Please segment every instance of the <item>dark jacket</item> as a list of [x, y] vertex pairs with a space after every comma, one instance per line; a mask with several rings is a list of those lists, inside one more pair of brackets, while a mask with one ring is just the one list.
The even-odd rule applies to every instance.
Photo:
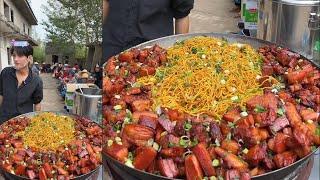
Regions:
[[174, 33], [173, 22], [173, 18], [179, 19], [188, 15], [193, 7], [194, 0], [123, 0], [109, 0], [109, 13], [106, 21], [103, 27], [103, 55], [105, 62], [110, 57], [118, 53], [143, 42], [165, 36], [171, 35]]

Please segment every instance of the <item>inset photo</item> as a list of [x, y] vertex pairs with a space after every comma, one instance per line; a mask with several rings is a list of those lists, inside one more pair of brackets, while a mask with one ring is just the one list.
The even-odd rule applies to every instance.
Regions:
[[102, 0], [85, 1], [79, 0], [70, 1], [64, 0], [60, 1], [52, 0], [0, 0], [0, 135], [0, 180], [37, 179], [43, 180], [50, 179], [102, 180], [103, 175], [101, 154], [102, 148], [102, 88]]
[[105, 180], [172, 180], [176, 179], [199, 180], [299, 179], [308, 180], [319, 180], [320, 110], [320, 25], [320, 1], [269, 1], [247, 0], [173, 0], [123, 1], [105, 0], [103, 14], [103, 92], [103, 144], [102, 155]]

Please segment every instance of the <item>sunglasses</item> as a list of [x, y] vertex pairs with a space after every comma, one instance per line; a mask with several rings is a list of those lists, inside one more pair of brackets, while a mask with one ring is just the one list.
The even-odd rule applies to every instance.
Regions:
[[29, 43], [26, 41], [13, 41], [15, 40], [11, 41], [11, 45], [14, 47], [24, 47], [29, 46]]

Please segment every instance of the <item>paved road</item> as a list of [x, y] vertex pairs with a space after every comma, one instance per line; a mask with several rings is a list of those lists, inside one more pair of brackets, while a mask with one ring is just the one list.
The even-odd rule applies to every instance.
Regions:
[[55, 79], [51, 77], [51, 74], [47, 74], [45, 73], [40, 75], [43, 81], [43, 88], [44, 98], [42, 102], [42, 110], [45, 111], [64, 111], [64, 102], [60, 95], [58, 93], [57, 88], [58, 84], [56, 83], [59, 82]]
[[194, 8], [191, 12], [190, 17], [190, 32], [235, 32], [239, 31], [237, 24], [240, 18], [234, 18], [239, 14], [231, 11], [232, 9], [236, 7], [233, 2], [233, 0], [196, 0], [195, 3]]

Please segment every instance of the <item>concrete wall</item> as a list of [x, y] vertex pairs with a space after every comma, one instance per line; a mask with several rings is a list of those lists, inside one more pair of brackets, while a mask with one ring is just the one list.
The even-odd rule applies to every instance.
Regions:
[[[13, 10], [14, 18], [14, 25], [15, 25], [20, 29], [20, 33], [23, 34], [28, 34], [28, 27], [29, 29], [30, 36], [32, 33], [32, 27], [23, 16], [19, 11], [13, 4], [12, 1], [14, 0], [0, 0], [0, 14], [3, 15], [4, 15], [4, 2], [8, 5], [11, 10]], [[4, 68], [10, 65], [9, 63], [8, 65], [8, 57], [7, 48], [10, 48], [11, 44], [10, 46], [11, 39], [3, 36], [2, 33], [4, 32], [0, 32], [0, 71]], [[23, 24], [25, 24], [25, 30], [23, 33]], [[6, 25], [3, 23], [1, 23], [1, 25]], [[11, 63], [12, 65], [12, 61], [11, 59]]]
[[[0, 0], [1, 7], [2, 7], [0, 12], [3, 14], [4, 14], [4, 10], [3, 3], [4, 5], [3, 1], [8, 5], [11, 10], [13, 10], [14, 18], [14, 24], [20, 28], [20, 33], [28, 34], [27, 33], [29, 27], [30, 36], [32, 33], [32, 27], [27, 21], [22, 14], [20, 14], [19, 10], [14, 6], [12, 2], [14, 0]], [[25, 24], [25, 31], [23, 31], [23, 24]]]
[[8, 57], [7, 48], [10, 47], [10, 39], [2, 37], [0, 37], [0, 71], [4, 68], [10, 65], [12, 65], [12, 58], [10, 64], [8, 64]]
[[0, 14], [4, 14], [4, 9], [3, 4], [4, 6], [3, 0], [0, 0]]

